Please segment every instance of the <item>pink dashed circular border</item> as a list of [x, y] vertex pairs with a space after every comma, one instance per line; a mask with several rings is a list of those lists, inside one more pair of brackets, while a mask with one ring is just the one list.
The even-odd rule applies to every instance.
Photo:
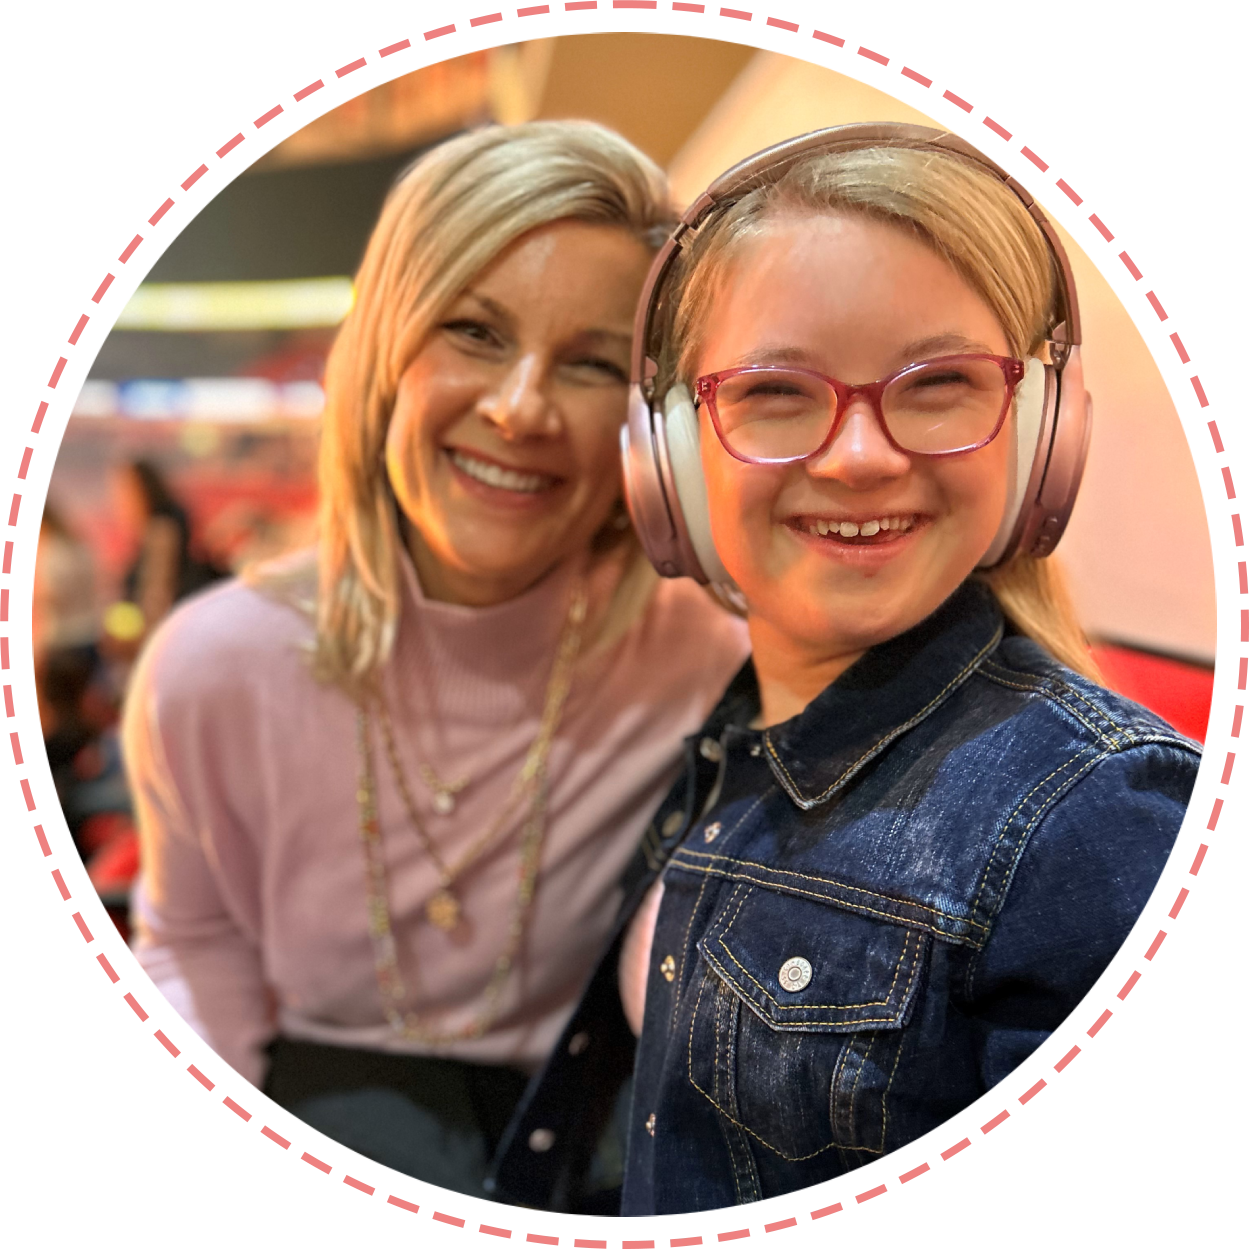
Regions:
[[[949, 1161], [996, 1129], [1046, 1089], [1052, 1078], [1041, 1078], [1013, 1098], [1004, 1097], [1003, 1107], [979, 1127], [979, 1135], [965, 1136], [938, 1152], [932, 1164], [927, 1160], [898, 1175], [896, 1182], [883, 1182], [852, 1196], [858, 1206], [929, 1173], [935, 1164]], [[7, 528], [11, 531], [17, 526], [27, 476], [45, 418], [70, 357], [94, 313], [90, 307], [77, 320], [49, 373], [46, 389], [51, 395], [39, 401], [20, 462], [8, 512]], [[951, 89], [939, 89], [932, 78], [865, 46], [848, 47], [845, 38], [813, 27], [807, 37], [901, 75], [934, 95], [934, 99], [973, 118], [979, 110]], [[263, 1123], [192, 1062], [185, 1070], [208, 1094], [221, 1095], [221, 1106], [284, 1152], [331, 1178], [337, 1169]], [[568, 13], [595, 10], [661, 10], [660, 0], [569, 0], [561, 5], [540, 4], [515, 9], [515, 20], [502, 10], [467, 19], [467, 28], [550, 15], [554, 9]], [[755, 22], [803, 38], [802, 24], [754, 11], [674, 0], [669, 7], [672, 12], [706, 16], [710, 21]], [[423, 1213], [435, 1222], [489, 1236], [551, 1246], [560, 1245], [561, 1237], [469, 1220], [427, 1205]], [[277, 103], [217, 148], [212, 159], [223, 162], [256, 131], [325, 88], [325, 79], [319, 77], [291, 95], [291, 104]], [[781, 1231], [843, 1211], [843, 1201], [812, 1210], [803, 1210], [755, 1228], [748, 1226], [715, 1233], [715, 1242], [727, 1242]], [[1140, 956], [1140, 964], [1084, 1033], [1092, 1042], [1137, 984], [1169, 934], [1161, 927]], [[1243, 526], [1231, 471], [1216, 419], [1206, 421], [1229, 511], [1235, 548], [1244, 548]], [[5, 717], [11, 721], [17, 716], [10, 680], [10, 589], [0, 584], [0, 665]], [[96, 940], [83, 915], [57, 866], [49, 869], [52, 884], [90, 955]], [[93, 954], [98, 966], [140, 1026], [149, 1021], [149, 1014], [123, 982], [104, 952]], [[1222, 795], [1230, 784], [1243, 722], [1244, 702], [1235, 703], [1219, 784]], [[410, 50], [415, 38], [422, 44], [458, 34], [454, 21], [377, 49], [377, 62]], [[117, 256], [117, 266], [125, 266], [177, 201], [171, 194], [148, 218], [145, 229], [133, 236]], [[704, 1235], [682, 1237], [612, 1240], [622, 1250], [651, 1250], [704, 1245]], [[1250, 605], [1239, 610], [1241, 652], [1237, 670], [1237, 698], [1244, 701], [1250, 656]], [[378, 1187], [339, 1168], [341, 1183], [368, 1197], [383, 1197]], [[34, 821], [40, 812], [28, 775], [17, 777], [26, 810]], [[182, 1049], [159, 1027], [151, 1035], [167, 1058], [180, 1060]], [[1002, 144], [1016, 144], [1019, 138], [987, 114], [981, 122]], [[87, 303], [101, 308], [116, 277], [111, 269], [101, 279]], [[1087, 216], [1103, 246], [1117, 248], [1115, 235], [1096, 213]], [[398, 1193], [386, 1193], [385, 1203], [413, 1214], [422, 1214], [423, 1206]], [[608, 1250], [609, 1239], [565, 1237], [565, 1243], [586, 1250]], [[1189, 377], [1195, 403], [1204, 414], [1211, 405], [1196, 371]], [[1054, 174], [1049, 163], [1023, 143], [1017, 149], [1041, 174]], [[362, 55], [333, 71], [334, 79], [343, 79], [368, 65], [372, 58]], [[45, 861], [57, 861], [41, 823], [33, 824], [33, 833]], [[1215, 797], [1202, 837], [1216, 833], [1225, 798]], [[1199, 841], [1187, 873], [1197, 879], [1209, 849], [1208, 841]], [[1170, 320], [1156, 291], [1147, 288], [1142, 297], [1163, 324]], [[1250, 604], [1245, 558], [1235, 562], [1241, 603]], [[1074, 1044], [1052, 1067], [1056, 1077], [1082, 1053], [1083, 1044]], [[1136, 284], [1144, 282], [1143, 274], [1125, 249], [1115, 253]], [[1166, 335], [1183, 367], [1193, 364], [1178, 332]], [[189, 192], [211, 167], [201, 162], [180, 184], [181, 193]], [[1170, 922], [1177, 921], [1192, 889], [1181, 887], [1167, 915]], [[14, 763], [19, 773], [26, 767], [18, 731], [9, 734]], [[1060, 176], [1053, 183], [1075, 206], [1087, 207], [1081, 196]], [[0, 576], [11, 575], [14, 539], [4, 539]], [[521, 1210], [500, 1206], [499, 1211], [513, 1222]], [[517, 36], [528, 39], [543, 32], [527, 26]], [[1206, 754], [1218, 759], [1211, 734]], [[85, 907], [99, 907], [98, 900], [90, 896]], [[56, 455], [56, 447], [43, 447], [43, 454]], [[533, 1222], [541, 1225], [543, 1216], [535, 1211]], [[362, 1170], [373, 1165], [361, 1157]], [[603, 1232], [602, 1219], [592, 1226]]]

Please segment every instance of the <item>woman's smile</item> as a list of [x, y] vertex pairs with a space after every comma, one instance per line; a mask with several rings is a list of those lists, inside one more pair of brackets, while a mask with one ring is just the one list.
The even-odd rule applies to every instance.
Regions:
[[530, 232], [505, 249], [452, 304], [403, 371], [387, 436], [386, 460], [391, 484], [409, 526], [408, 541], [424, 590], [434, 598], [481, 604], [513, 598], [589, 543], [607, 521], [621, 493], [617, 433], [625, 414], [633, 305], [651, 255], [645, 245], [618, 227], [561, 220]]
[[448, 447], [443, 449], [460, 485], [485, 502], [507, 507], [526, 506], [533, 502], [539, 502], [536, 497], [550, 494], [564, 483], [565, 478], [548, 473], [506, 464], [464, 448]]

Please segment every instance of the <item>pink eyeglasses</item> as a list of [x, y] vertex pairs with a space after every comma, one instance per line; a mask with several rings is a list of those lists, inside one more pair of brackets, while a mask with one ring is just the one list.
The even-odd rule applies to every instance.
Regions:
[[787, 464], [811, 458], [823, 453], [834, 439], [849, 404], [859, 396], [867, 400], [890, 445], [900, 452], [928, 456], [947, 456], [973, 451], [991, 442], [1001, 430], [1016, 389], [1025, 373], [1025, 364], [1017, 358], [972, 354], [946, 356], [914, 363], [879, 381], [853, 386], [806, 368], [746, 366], [704, 375], [696, 381], [697, 402], [706, 403], [715, 431], [723, 446], [733, 457], [751, 464]]

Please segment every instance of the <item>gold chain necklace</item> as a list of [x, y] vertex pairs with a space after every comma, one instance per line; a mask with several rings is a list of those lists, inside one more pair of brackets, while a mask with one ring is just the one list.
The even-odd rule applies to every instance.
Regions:
[[411, 824], [439, 872], [439, 889], [426, 905], [427, 920], [448, 931], [460, 921], [461, 906], [451, 888], [455, 878], [500, 835], [520, 798], [528, 796], [530, 805], [521, 833], [518, 886], [506, 938], [485, 991], [485, 1004], [475, 1021], [452, 1033], [435, 1033], [402, 1007], [407, 993], [398, 965], [397, 950], [389, 909], [386, 872], [377, 807], [376, 781], [369, 709], [363, 704], [357, 711], [357, 726], [360, 778], [357, 794], [360, 832], [365, 859], [369, 930], [374, 949], [375, 969], [385, 1015], [394, 1030], [407, 1039], [434, 1044], [483, 1036], [498, 1014], [498, 1001], [523, 938], [534, 893], [545, 829], [548, 754], [571, 686], [572, 672], [579, 649], [588, 600], [584, 580], [577, 581], [547, 688], [539, 731], [514, 782], [501, 815], [452, 867], [445, 864], [421, 825], [395, 752], [393, 735], [384, 704], [379, 701], [381, 725], [397, 783]]

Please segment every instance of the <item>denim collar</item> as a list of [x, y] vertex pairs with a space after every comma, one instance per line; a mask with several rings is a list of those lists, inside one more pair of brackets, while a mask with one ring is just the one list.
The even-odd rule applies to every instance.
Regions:
[[969, 579], [927, 619], [897, 637], [870, 649], [795, 717], [765, 731], [763, 738], [767, 760], [779, 784], [799, 808], [807, 811], [829, 800], [861, 769], [901, 735], [927, 717], [965, 681], [1003, 638], [1003, 614], [987, 586]]

